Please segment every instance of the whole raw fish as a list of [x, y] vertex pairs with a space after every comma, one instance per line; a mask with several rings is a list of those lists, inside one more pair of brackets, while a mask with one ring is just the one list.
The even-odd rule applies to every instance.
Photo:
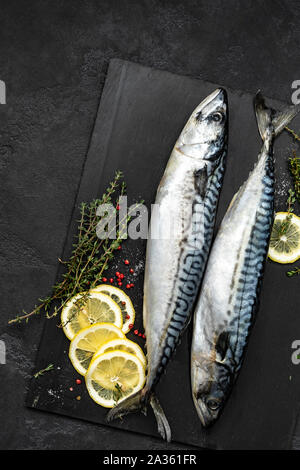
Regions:
[[[109, 420], [137, 410], [145, 410], [149, 401], [153, 409], [158, 423], [159, 431], [165, 439], [170, 440], [170, 429], [161, 407], [153, 392], [174, 351], [182, 333], [188, 322], [193, 308], [205, 267], [212, 237], [218, 200], [223, 178], [227, 148], [228, 108], [226, 90], [218, 89], [211, 94], [194, 110], [174, 147], [158, 189], [155, 202], [157, 210], [152, 212], [150, 237], [147, 244], [146, 265], [145, 270], [143, 319], [147, 342], [148, 373], [145, 387], [138, 393], [120, 402], [108, 415]], [[172, 229], [177, 229], [174, 237]]]
[[230, 392], [241, 366], [250, 330], [253, 324], [256, 311], [273, 219], [274, 180], [273, 159], [273, 140], [299, 111], [299, 106], [290, 107], [279, 113], [267, 108], [260, 93], [255, 97], [255, 107], [258, 125], [263, 144], [256, 165], [246, 181], [235, 195], [224, 217], [212, 248], [202, 286], [199, 300], [195, 311], [191, 358], [191, 379], [193, 400], [202, 425], [207, 426], [216, 420]]

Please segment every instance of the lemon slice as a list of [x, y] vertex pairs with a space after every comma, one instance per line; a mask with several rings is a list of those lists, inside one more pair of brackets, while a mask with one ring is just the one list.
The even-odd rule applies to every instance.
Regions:
[[98, 404], [107, 408], [112, 408], [118, 402], [126, 398], [130, 395], [135, 393], [143, 388], [145, 381], [145, 370], [141, 362], [138, 357], [125, 351], [114, 350], [100, 355], [96, 357], [92, 361], [85, 377], [87, 389], [92, 399]]
[[[123, 323], [122, 310], [111, 297], [101, 292], [96, 292], [90, 291], [88, 292], [83, 292], [76, 295], [71, 299], [68, 302], [62, 311], [61, 318], [62, 327], [64, 332], [71, 341], [75, 335], [84, 328], [96, 323], [109, 322], [122, 329]], [[85, 299], [83, 297], [86, 293], [90, 296]]]
[[121, 329], [110, 323], [98, 323], [80, 331], [71, 341], [69, 351], [69, 357], [74, 367], [79, 374], [85, 375], [95, 352], [105, 343], [117, 338], [121, 339], [125, 338], [125, 336]]
[[135, 318], [135, 311], [132, 303], [130, 299], [124, 292], [124, 291], [114, 286], [109, 285], [105, 284], [101, 284], [92, 289], [91, 292], [101, 292], [105, 294], [110, 296], [119, 306], [122, 312], [123, 320], [123, 325], [122, 329], [125, 334], [130, 331], [129, 325], [133, 325]]
[[278, 212], [275, 217], [270, 240], [268, 256], [274, 261], [283, 264], [296, 262], [300, 257], [300, 218], [294, 214], [290, 214], [291, 217], [288, 222], [286, 228], [282, 234], [282, 224], [286, 222], [287, 212]]
[[146, 368], [147, 362], [146, 358], [140, 346], [136, 343], [130, 340], [126, 339], [116, 339], [106, 343], [102, 346], [100, 348], [95, 354], [93, 359], [104, 353], [109, 352], [115, 350], [125, 351], [135, 355], [139, 358], [145, 368]]

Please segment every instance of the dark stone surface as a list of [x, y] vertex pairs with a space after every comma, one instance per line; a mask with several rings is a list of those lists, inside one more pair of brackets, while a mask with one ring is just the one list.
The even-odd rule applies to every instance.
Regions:
[[[299, 79], [300, 5], [295, 1], [240, 2], [236, 1], [121, 1], [46, 1], [0, 0], [0, 78], [7, 84], [7, 105], [0, 107], [1, 130], [0, 134], [1, 210], [1, 324], [0, 339], [5, 340], [7, 349], [7, 365], [0, 365], [1, 394], [0, 399], [0, 447], [12, 449], [137, 449], [162, 449], [167, 447], [165, 443], [153, 438], [148, 438], [26, 409], [24, 401], [28, 379], [31, 374], [43, 322], [36, 318], [28, 325], [6, 326], [7, 320], [21, 311], [33, 307], [37, 297], [47, 294], [55, 278], [58, 258], [61, 254], [105, 76], [108, 60], [113, 57], [129, 59], [146, 65], [208, 80], [253, 93], [260, 87], [266, 95], [289, 102], [292, 81]], [[167, 448], [180, 448], [174, 443]], [[294, 444], [300, 446], [299, 438]]]
[[[156, 393], [170, 423], [173, 441], [204, 448], [223, 449], [279, 449], [290, 447], [291, 430], [299, 402], [300, 375], [291, 360], [291, 345], [295, 338], [295, 331], [300, 329], [300, 317], [296, 319], [289, 300], [300, 303], [300, 291], [295, 290], [296, 277], [292, 280], [285, 275], [286, 267], [268, 261], [266, 267], [259, 311], [241, 373], [222, 414], [217, 423], [205, 431], [201, 426], [192, 400], [190, 384], [190, 349], [192, 325], [187, 329], [167, 369], [167, 374], [161, 378]], [[149, 210], [175, 141], [193, 109], [216, 88], [216, 84], [163, 71], [118, 59], [113, 58], [110, 62], [79, 189], [75, 206], [101, 195], [117, 169], [122, 170], [128, 186], [128, 198], [130, 202], [143, 199]], [[37, 379], [32, 379], [27, 404], [36, 409], [53, 412], [105, 425], [107, 410], [94, 404], [82, 385], [69, 392], [69, 384], [75, 384], [76, 374], [67, 355], [69, 342], [57, 325], [58, 319], [46, 320], [35, 368], [40, 370], [50, 363], [55, 364], [55, 370]], [[217, 213], [216, 229], [220, 223], [235, 191], [247, 178], [256, 161], [261, 144], [253, 107], [253, 95], [227, 88], [229, 107], [229, 141], [226, 170]], [[130, 296], [136, 311], [134, 327], [142, 331], [143, 280], [146, 240], [129, 239], [116, 254], [105, 276], [109, 278], [124, 267], [123, 260], [128, 259], [136, 274]], [[277, 178], [275, 203], [278, 210], [286, 206], [287, 191], [281, 189], [289, 185], [289, 175], [280, 166], [286, 166], [291, 138], [284, 132], [275, 141], [276, 174]], [[148, 417], [139, 412], [112, 422], [112, 426], [157, 437], [157, 427], [150, 406]], [[62, 259], [68, 258], [77, 228], [78, 210], [73, 215]], [[269, 99], [268, 103], [275, 109], [281, 109], [282, 103]], [[144, 341], [130, 332], [127, 337], [144, 345]], [[293, 120], [293, 128], [300, 128], [300, 115]], [[78, 389], [82, 400], [75, 400]], [[276, 290], [282, 295], [273, 295]]]

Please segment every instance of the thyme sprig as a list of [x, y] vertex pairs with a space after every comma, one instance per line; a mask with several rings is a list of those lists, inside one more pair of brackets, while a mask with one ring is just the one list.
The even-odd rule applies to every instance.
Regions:
[[286, 273], [288, 277], [291, 277], [295, 275], [299, 275], [300, 273], [300, 267], [298, 267], [294, 268], [295, 269], [289, 271]]
[[117, 382], [115, 385], [115, 390], [113, 392], [113, 398], [116, 404], [117, 404], [120, 399], [122, 398], [123, 394], [122, 386], [120, 386]]
[[278, 236], [281, 236], [285, 234], [290, 224], [291, 218], [292, 218], [292, 214], [294, 211], [294, 204], [296, 200], [295, 196], [295, 192], [290, 188], [289, 191], [289, 195], [287, 201], [287, 210], [288, 214], [287, 215], [282, 223], [278, 232]]
[[[289, 170], [292, 177], [295, 195], [296, 200], [300, 203], [300, 159], [296, 154], [295, 150], [292, 151], [293, 156], [289, 158]], [[300, 136], [293, 130], [288, 127], [284, 128], [290, 133], [295, 141], [300, 142]]]
[[[293, 181], [293, 189], [289, 188], [289, 196], [287, 200], [288, 215], [287, 216], [281, 227], [281, 231], [280, 235], [285, 233], [289, 225], [294, 209], [294, 205], [296, 201], [300, 204], [300, 158], [296, 154], [295, 150], [292, 151], [293, 156], [289, 158], [289, 163], [288, 167]], [[296, 267], [291, 270], [286, 272], [286, 276], [291, 277], [300, 274], [300, 267]], [[288, 127], [284, 128], [290, 133], [295, 141], [300, 142], [300, 136], [293, 130]]]
[[[122, 178], [122, 174], [119, 170], [106, 190], [101, 199], [95, 199], [89, 203], [82, 202], [80, 206], [80, 217], [78, 221], [78, 231], [75, 242], [69, 259], [65, 261], [58, 259], [65, 267], [65, 272], [62, 276], [62, 280], [55, 284], [51, 295], [39, 300], [39, 304], [35, 306], [33, 310], [29, 312], [23, 311], [23, 314], [9, 321], [8, 324], [18, 323], [23, 321], [27, 322], [30, 318], [39, 314], [43, 311], [48, 319], [55, 317], [75, 294], [83, 292], [83, 295], [78, 299], [74, 309], [74, 316], [78, 312], [89, 295], [87, 291], [99, 283], [103, 275], [103, 272], [108, 269], [109, 263], [114, 256], [114, 252], [118, 249], [121, 244], [126, 237], [126, 227], [136, 209], [140, 203], [133, 205], [122, 219], [118, 218], [114, 226], [115, 234], [115, 238], [109, 238], [112, 234], [111, 232], [107, 234], [107, 238], [98, 238], [96, 231], [96, 227], [103, 216], [97, 216], [97, 210], [100, 205], [117, 203], [120, 197], [126, 194], [126, 185]], [[51, 307], [54, 300], [56, 305]], [[109, 216], [114, 217], [115, 213]], [[52, 310], [50, 314], [50, 307]]]
[[48, 366], [42, 369], [36, 373], [34, 374], [34, 378], [36, 379], [41, 376], [45, 373], [50, 371], [54, 369], [54, 365], [53, 364], [49, 364]]
[[294, 140], [299, 141], [300, 143], [300, 137], [294, 130], [289, 128], [289, 127], [286, 126], [285, 129], [293, 136]]
[[294, 156], [289, 159], [289, 168], [291, 175], [293, 179], [293, 183], [295, 192], [295, 196], [299, 204], [300, 204], [300, 158], [296, 156], [296, 152], [294, 151], [293, 150], [293, 155]]
[[[300, 204], [300, 159], [296, 155], [295, 151], [293, 149], [293, 157], [290, 157], [288, 166], [293, 182], [293, 189], [289, 188], [289, 195], [287, 199], [287, 211], [288, 213], [285, 219], [281, 225], [279, 233], [279, 237], [285, 234], [290, 224], [292, 218], [292, 214], [294, 211], [294, 205], [297, 199]], [[288, 127], [286, 127], [287, 132], [291, 134], [295, 141], [300, 142], [300, 136], [293, 130]]]

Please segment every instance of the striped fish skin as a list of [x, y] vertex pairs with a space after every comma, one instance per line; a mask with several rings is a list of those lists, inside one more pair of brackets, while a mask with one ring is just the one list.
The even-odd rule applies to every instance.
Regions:
[[[173, 150], [158, 189], [155, 203], [159, 206], [159, 215], [151, 215], [151, 231], [147, 246], [144, 288], [144, 301], [143, 318], [147, 341], [148, 374], [144, 392], [148, 395], [152, 392], [173, 353], [183, 331], [189, 321], [202, 278], [207, 259], [212, 237], [217, 205], [225, 168], [227, 145], [228, 113], [227, 96], [225, 90], [219, 88], [209, 96], [195, 109], [182, 132]], [[167, 222], [171, 219], [175, 227], [182, 227], [176, 237], [160, 236], [168, 230]], [[153, 232], [157, 233], [161, 234], [156, 238], [152, 237]]]
[[263, 141], [263, 145], [254, 169], [234, 197], [225, 215], [213, 245], [195, 312], [191, 357], [191, 374], [192, 396], [198, 414], [203, 426], [209, 426], [217, 419], [229, 395], [242, 364], [245, 350], [258, 306], [258, 302], [273, 218], [274, 185], [273, 146], [274, 138], [295, 115], [298, 109], [288, 108], [274, 117], [274, 112], [265, 107], [262, 97], [258, 94], [255, 101], [258, 124]]

